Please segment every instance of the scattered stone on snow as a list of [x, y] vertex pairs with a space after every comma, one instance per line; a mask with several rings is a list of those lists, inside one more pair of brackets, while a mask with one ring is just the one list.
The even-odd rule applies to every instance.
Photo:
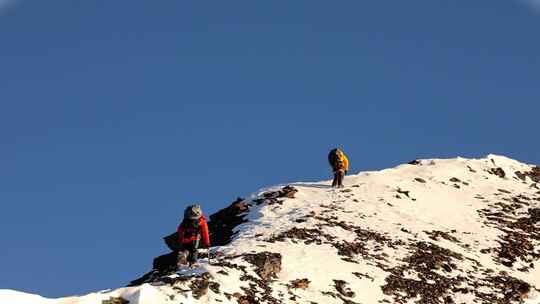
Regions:
[[275, 198], [273, 199], [282, 198], [294, 198], [296, 193], [298, 192], [298, 190], [292, 186], [288, 185], [290, 186], [286, 186], [281, 189], [280, 190], [267, 192], [262, 194], [262, 197], [267, 199], [270, 198]]
[[460, 241], [455, 237], [451, 235], [448, 232], [438, 231], [435, 230], [430, 232], [428, 231], [423, 231], [427, 234], [428, 234], [431, 239], [437, 241], [441, 238], [448, 240], [455, 243], [460, 243]]
[[402, 188], [397, 188], [397, 190], [396, 190], [399, 194], [403, 194], [408, 197], [410, 198], [409, 193], [411, 192], [409, 191], [400, 189]]
[[358, 272], [353, 272], [352, 274], [361, 279], [365, 278], [371, 280], [373, 282], [375, 279], [371, 276], [370, 275]]
[[210, 285], [210, 276], [208, 273], [204, 273], [200, 278], [195, 278], [191, 281], [189, 286], [192, 292], [193, 297], [196, 299], [200, 299], [200, 298], [208, 293], [208, 289]]
[[243, 255], [244, 259], [256, 267], [255, 272], [264, 280], [268, 280], [272, 278], [277, 278], [278, 274], [281, 270], [281, 253], [261, 252], [256, 254], [247, 254]]
[[518, 171], [515, 172], [515, 175], [520, 179], [523, 181], [525, 181], [528, 176], [533, 182], [538, 183], [540, 182], [540, 167], [536, 166], [531, 168], [531, 171], [522, 172]]
[[478, 283], [478, 287], [487, 287], [491, 289], [494, 289], [498, 292], [485, 292], [477, 289], [475, 292], [476, 297], [482, 300], [486, 304], [496, 303], [499, 304], [522, 303], [522, 299], [526, 298], [531, 288], [529, 284], [519, 279], [509, 276], [506, 273], [502, 272], [498, 275], [494, 276], [489, 276]]
[[473, 169], [473, 168], [468, 165], [467, 166], [467, 167], [469, 171], [469, 172], [476, 173], [477, 171]]
[[107, 300], [103, 300], [102, 303], [103, 304], [129, 304], [129, 301], [120, 297], [111, 297], [111, 298]]
[[489, 173], [500, 177], [500, 178], [504, 178], [506, 175], [505, 171], [502, 168], [498, 167], [497, 168], [493, 168], [488, 171]]
[[355, 292], [354, 292], [346, 285], [349, 284], [345, 281], [341, 280], [332, 280], [334, 281], [334, 285], [337, 291], [342, 295], [350, 298], [355, 297]]
[[[466, 279], [460, 276], [452, 277], [447, 277], [438, 273], [437, 270], [441, 269], [448, 272], [456, 268], [455, 260], [463, 260], [463, 257], [459, 254], [431, 243], [422, 242], [418, 242], [410, 247], [414, 250], [412, 254], [404, 260], [405, 264], [390, 269], [391, 274], [386, 279], [386, 284], [381, 287], [384, 294], [392, 296], [395, 303], [406, 303], [411, 299], [417, 299], [416, 302], [421, 304], [442, 303], [439, 299], [447, 295], [451, 289], [457, 286]], [[417, 275], [418, 279], [409, 278], [406, 274], [412, 271]]]
[[314, 229], [306, 228], [298, 228], [294, 227], [289, 230], [282, 232], [275, 236], [273, 236], [267, 240], [268, 242], [285, 241], [286, 239], [295, 240], [303, 240], [305, 244], [315, 243], [319, 245], [322, 244], [325, 239], [328, 240], [332, 239], [333, 237], [327, 234], [324, 234], [320, 229], [312, 228]]
[[309, 287], [310, 281], [309, 279], [305, 278], [301, 279], [292, 280], [289, 284], [288, 286], [289, 288], [298, 289], [306, 289]]
[[[529, 198], [522, 195], [494, 203], [491, 203], [485, 208], [478, 210], [479, 215], [485, 219], [485, 224], [496, 228], [504, 233], [499, 239], [500, 246], [492, 249], [488, 248], [483, 250], [483, 252], [496, 252], [495, 261], [507, 267], [513, 267], [516, 262], [520, 262], [521, 266], [518, 270], [527, 272], [530, 269], [534, 262], [540, 259], [540, 251], [535, 249], [540, 243], [540, 233], [536, 225], [540, 220], [540, 208], [529, 208], [527, 209]], [[518, 212], [525, 215], [520, 217], [516, 217]], [[505, 190], [500, 192], [510, 194], [510, 192]]]

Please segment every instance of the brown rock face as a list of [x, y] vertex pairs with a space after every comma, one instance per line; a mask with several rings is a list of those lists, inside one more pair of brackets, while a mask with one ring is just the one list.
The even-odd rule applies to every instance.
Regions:
[[176, 269], [177, 265], [178, 257], [178, 253], [173, 251], [173, 252], [156, 257], [153, 261], [153, 269], [155, 269], [161, 271], [165, 271], [170, 268], [172, 269]]
[[528, 177], [532, 180], [537, 183], [540, 182], [540, 167], [536, 166], [532, 168], [531, 171], [525, 172], [516, 171], [515, 174], [517, 177], [524, 181], [526, 180], [526, 177]]
[[102, 304], [129, 304], [129, 301], [124, 299], [120, 297], [112, 297], [108, 300], [104, 300], [103, 299]]
[[278, 274], [281, 270], [281, 262], [282, 256], [278, 253], [265, 252], [261, 252], [256, 254], [248, 254], [244, 256], [244, 259], [256, 267], [255, 272], [264, 280], [268, 280], [272, 278], [276, 278]]
[[540, 167], [536, 166], [529, 172], [529, 177], [535, 181], [536, 182], [540, 182]]
[[196, 279], [191, 282], [190, 287], [192, 291], [192, 294], [195, 299], [200, 299], [200, 298], [208, 293], [208, 289], [210, 285], [209, 278], [210, 280], [210, 276], [209, 274], [205, 274], [200, 278]]
[[[241, 198], [238, 198], [229, 206], [211, 215], [209, 224], [210, 236], [213, 246], [222, 246], [228, 244], [234, 236], [233, 228], [247, 221], [244, 218], [245, 212], [249, 210], [251, 206], [249, 202]], [[291, 186], [286, 186], [279, 190], [262, 193], [262, 197], [253, 201], [258, 204], [267, 203], [267, 204], [282, 203], [279, 199], [288, 198], [294, 198], [295, 194], [298, 190]]]
[[210, 232], [210, 237], [213, 246], [222, 246], [230, 242], [233, 236], [234, 236], [233, 229], [246, 221], [242, 213], [249, 210], [249, 205], [244, 199], [238, 198], [227, 207], [219, 211], [214, 214], [210, 215], [210, 222], [208, 223]]
[[496, 168], [494, 168], [489, 171], [489, 173], [499, 176], [500, 178], [504, 178], [506, 175], [505, 171], [502, 168], [498, 167]]
[[354, 292], [348, 287], [347, 286], [348, 283], [346, 281], [340, 280], [334, 280], [335, 287], [338, 292], [342, 295], [346, 297], [355, 297], [355, 292]]
[[302, 279], [297, 279], [290, 282], [289, 287], [289, 288], [300, 289], [306, 289], [309, 287], [310, 281], [306, 278]]

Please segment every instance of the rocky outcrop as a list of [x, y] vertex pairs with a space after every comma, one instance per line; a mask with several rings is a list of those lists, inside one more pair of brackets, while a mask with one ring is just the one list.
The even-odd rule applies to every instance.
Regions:
[[[199, 299], [203, 296], [207, 294], [211, 283], [210, 280], [211, 276], [207, 273], [198, 278], [194, 278], [189, 284], [192, 294], [195, 299]], [[217, 284], [217, 289], [219, 292], [219, 284], [215, 283], [213, 284], [215, 289], [216, 288], [215, 284]]]
[[515, 172], [515, 175], [520, 179], [524, 181], [526, 180], [526, 177], [529, 177], [532, 181], [536, 183], [540, 183], [540, 167], [536, 166], [529, 171], [522, 172], [518, 171]]
[[[244, 218], [247, 211], [249, 211], [252, 206], [250, 202], [242, 198], [238, 198], [226, 208], [222, 209], [214, 214], [210, 215], [209, 227], [212, 244], [216, 246], [222, 246], [228, 244], [234, 236], [234, 228], [247, 221]], [[291, 186], [286, 186], [279, 190], [266, 192], [262, 194], [260, 197], [252, 201], [258, 205], [263, 204], [281, 204], [283, 198], [294, 198], [295, 193], [299, 190]]]
[[275, 191], [271, 191], [263, 193], [260, 198], [255, 199], [254, 201], [257, 205], [266, 204], [270, 205], [277, 204], [282, 204], [284, 198], [295, 198], [295, 193], [299, 191], [295, 188], [291, 186], [286, 186], [279, 190]]
[[234, 228], [246, 221], [243, 214], [249, 210], [250, 206], [248, 202], [242, 198], [238, 198], [227, 207], [211, 215], [209, 223], [210, 237], [213, 245], [218, 246], [222, 246], [229, 243], [234, 235]]
[[501, 178], [505, 178], [506, 174], [504, 170], [502, 168], [498, 167], [497, 168], [493, 168], [488, 171], [490, 173], [500, 177]]
[[289, 284], [288, 287], [294, 289], [306, 289], [309, 287], [310, 281], [309, 279], [305, 278], [301, 279], [292, 280]]
[[268, 280], [272, 278], [277, 278], [278, 274], [281, 270], [281, 254], [277, 253], [265, 252], [261, 252], [256, 254], [248, 254], [244, 255], [244, 259], [250, 263], [255, 266], [255, 272], [264, 280]]
[[103, 300], [102, 303], [103, 304], [129, 304], [129, 301], [124, 299], [120, 297], [111, 297], [111, 298], [107, 300]]

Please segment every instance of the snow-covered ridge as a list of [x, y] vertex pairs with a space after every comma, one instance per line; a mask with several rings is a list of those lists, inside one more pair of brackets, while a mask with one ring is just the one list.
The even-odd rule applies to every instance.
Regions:
[[164, 270], [151, 272], [134, 282], [135, 286], [70, 298], [48, 299], [7, 290], [0, 290], [0, 304], [23, 304], [139, 303], [330, 303], [540, 303], [540, 169], [502, 156], [490, 155], [481, 159], [437, 159], [421, 160], [377, 172], [363, 172], [345, 178], [346, 189], [331, 189], [329, 181], [314, 183], [297, 183], [284, 190], [279, 186], [261, 190], [244, 200], [237, 201], [214, 219], [214, 230], [223, 227], [233, 233], [216, 235], [222, 245], [216, 248], [210, 264], [205, 264], [209, 274], [196, 278], [182, 279]]

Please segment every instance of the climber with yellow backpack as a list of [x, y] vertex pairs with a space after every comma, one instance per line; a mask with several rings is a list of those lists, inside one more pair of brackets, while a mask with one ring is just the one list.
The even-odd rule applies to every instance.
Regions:
[[346, 155], [339, 148], [335, 148], [330, 151], [328, 155], [328, 159], [329, 163], [332, 168], [334, 176], [332, 187], [343, 188], [343, 180], [349, 169], [349, 161]]

